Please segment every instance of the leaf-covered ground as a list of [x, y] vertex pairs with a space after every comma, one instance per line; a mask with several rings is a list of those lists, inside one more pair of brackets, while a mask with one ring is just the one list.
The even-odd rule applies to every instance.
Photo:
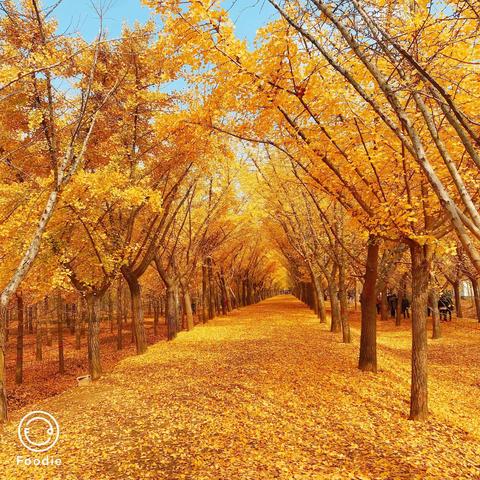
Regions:
[[408, 324], [396, 330], [388, 321], [380, 325], [379, 356], [381, 371], [376, 375], [360, 372], [355, 368], [358, 346], [358, 322], [354, 320], [354, 344], [345, 345], [318, 322], [314, 315], [292, 297], [277, 297], [184, 333], [175, 342], [155, 344], [144, 356], [125, 359], [109, 374], [92, 386], [74, 389], [35, 405], [54, 414], [61, 426], [60, 441], [48, 455], [62, 459], [62, 467], [16, 467], [16, 455], [28, 455], [16, 438], [17, 421], [27, 410], [16, 412], [0, 437], [0, 479], [208, 479], [229, 480], [286, 479], [480, 479], [480, 389], [479, 331], [470, 323], [445, 326], [445, 338], [430, 344], [432, 353], [430, 375], [432, 417], [426, 424], [406, 420], [408, 409], [409, 345]]
[[[46, 399], [63, 392], [77, 384], [76, 378], [88, 372], [87, 343], [86, 333], [81, 339], [81, 347], [79, 351], [75, 349], [73, 336], [66, 327], [64, 330], [65, 355], [65, 372], [62, 376], [58, 371], [58, 347], [55, 341], [50, 347], [46, 345], [43, 346], [43, 358], [39, 362], [35, 358], [35, 334], [26, 335], [24, 339], [24, 382], [19, 385], [15, 385], [16, 347], [15, 328], [10, 328], [10, 340], [7, 346], [7, 381], [8, 403], [11, 412]], [[111, 332], [109, 326], [103, 323], [99, 336], [103, 370], [108, 373], [121, 359], [135, 354], [135, 346], [132, 339], [130, 325], [124, 326], [123, 341], [124, 349], [117, 350], [117, 334]], [[159, 325], [158, 334], [154, 336], [153, 325], [153, 319], [146, 319], [145, 326], [147, 341], [151, 344], [167, 338], [167, 332], [166, 325]]]

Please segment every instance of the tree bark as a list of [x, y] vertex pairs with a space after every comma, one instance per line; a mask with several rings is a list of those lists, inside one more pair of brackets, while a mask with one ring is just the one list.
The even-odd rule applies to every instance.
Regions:
[[410, 246], [412, 265], [412, 361], [411, 384], [410, 419], [417, 420], [423, 420], [427, 418], [428, 414], [427, 360], [427, 325], [426, 314], [428, 302], [428, 284], [430, 268], [426, 253], [426, 247], [423, 247], [415, 242], [411, 241]]
[[51, 319], [50, 304], [48, 296], [45, 299], [44, 303], [45, 309], [45, 323], [46, 339], [46, 343], [48, 347], [52, 346], [52, 342], [51, 323]]
[[6, 381], [6, 332], [7, 310], [7, 306], [0, 304], [0, 422], [3, 422], [7, 420], [7, 404]]
[[223, 275], [223, 269], [218, 275], [218, 279], [220, 291], [220, 303], [221, 305], [222, 315], [226, 316], [228, 312], [227, 303], [227, 294], [225, 286], [225, 283]]
[[438, 295], [436, 291], [432, 288], [429, 292], [428, 301], [431, 309], [432, 315], [432, 339], [436, 339], [441, 338], [441, 328], [440, 315], [438, 305]]
[[16, 356], [16, 365], [15, 384], [22, 384], [23, 380], [24, 340], [24, 306], [23, 297], [21, 293], [16, 295], [17, 297], [17, 333]]
[[209, 295], [207, 289], [207, 277], [208, 275], [207, 270], [207, 266], [205, 263], [205, 258], [202, 265], [202, 322], [205, 323], [208, 321], [208, 301]]
[[33, 334], [33, 326], [34, 310], [34, 306], [30, 306], [28, 309], [28, 332], [29, 334]]
[[159, 301], [156, 297], [154, 300], [153, 306], [153, 310], [154, 316], [153, 322], [154, 336], [158, 336], [158, 328], [160, 312], [160, 306]]
[[401, 326], [401, 320], [403, 313], [402, 314], [403, 308], [403, 301], [406, 295], [406, 274], [404, 274], [401, 279], [400, 285], [398, 289], [398, 293], [397, 295], [398, 299], [396, 313], [395, 325], [397, 326]]
[[128, 283], [131, 299], [132, 327], [136, 348], [136, 354], [142, 354], [147, 351], [147, 344], [146, 340], [144, 322], [142, 301], [141, 292], [141, 287], [137, 277], [128, 273], [123, 275]]
[[112, 291], [110, 288], [108, 291], [108, 315], [110, 326], [110, 333], [112, 333], [113, 335], [114, 329], [114, 309]]
[[318, 318], [319, 314], [319, 302], [317, 290], [313, 276], [312, 274], [311, 276], [311, 284], [313, 299], [313, 308], [314, 312], [317, 316]]
[[346, 283], [345, 272], [345, 268], [343, 262], [339, 267], [339, 283], [340, 305], [340, 313], [342, 329], [342, 337], [344, 343], [351, 343], [351, 335], [349, 322], [348, 315], [348, 303]]
[[246, 285], [247, 289], [247, 305], [252, 305], [253, 303], [253, 291], [251, 279], [247, 276], [247, 281]]
[[365, 271], [363, 288], [361, 294], [361, 331], [359, 361], [359, 370], [377, 372], [376, 332], [376, 285], [378, 274], [378, 267], [379, 245], [378, 241], [374, 236], [370, 236], [368, 243], [367, 252], [366, 271]]
[[102, 371], [100, 356], [99, 333], [98, 303], [99, 299], [95, 293], [87, 294], [88, 322], [88, 354], [89, 370], [92, 380], [95, 380], [101, 377]]
[[208, 319], [213, 319], [215, 315], [215, 300], [214, 295], [215, 295], [213, 283], [213, 272], [212, 261], [211, 257], [208, 257], [207, 260], [208, 287]]
[[189, 288], [185, 288], [183, 297], [184, 301], [184, 308], [186, 319], [186, 327], [187, 331], [188, 331], [192, 330], [194, 326], [191, 299], [190, 293], [188, 289]]
[[331, 308], [331, 323], [330, 332], [340, 332], [341, 328], [340, 310], [339, 301], [337, 294], [337, 287], [335, 278], [336, 274], [336, 268], [334, 268], [331, 275], [327, 276], [328, 289]]
[[182, 307], [180, 303], [179, 287], [177, 282], [175, 282], [174, 285], [174, 300], [175, 314], [176, 324], [177, 326], [176, 331], [177, 333], [182, 330], [182, 324], [181, 319], [182, 311]]
[[474, 277], [471, 280], [474, 296], [477, 320], [480, 322], [480, 281], [478, 278]]
[[229, 288], [225, 279], [225, 274], [223, 268], [222, 268], [221, 272], [221, 276], [222, 286], [224, 290], [224, 294], [226, 303], [226, 307], [227, 313], [231, 312], [233, 308], [232, 305], [232, 301]]
[[62, 374], [66, 373], [65, 372], [64, 345], [63, 326], [63, 305], [62, 298], [59, 292], [56, 299], [56, 307], [57, 327], [58, 347], [58, 351], [59, 373]]
[[123, 283], [119, 277], [117, 285], [116, 298], [116, 309], [117, 331], [117, 350], [121, 350], [123, 347], [123, 287]]
[[84, 319], [83, 314], [84, 316], [84, 308], [83, 297], [80, 295], [77, 304], [77, 309], [75, 321], [75, 349], [80, 351], [81, 347], [81, 342], [82, 324]]
[[42, 338], [43, 326], [41, 317], [41, 313], [39, 316], [37, 309], [36, 324], [36, 329], [35, 350], [36, 361], [41, 361], [43, 357], [42, 346]]
[[169, 285], [171, 286], [167, 286], [166, 301], [166, 312], [167, 332], [167, 336], [168, 340], [172, 340], [176, 338], [177, 334], [177, 311], [175, 303], [175, 290], [173, 285]]
[[317, 276], [313, 275], [314, 287], [315, 288], [318, 305], [318, 316], [320, 320], [320, 323], [326, 323], [326, 316], [325, 303], [323, 291], [320, 280]]
[[462, 306], [461, 303], [460, 284], [460, 280], [456, 279], [453, 283], [454, 294], [455, 298], [455, 304], [456, 314], [457, 318], [463, 318]]

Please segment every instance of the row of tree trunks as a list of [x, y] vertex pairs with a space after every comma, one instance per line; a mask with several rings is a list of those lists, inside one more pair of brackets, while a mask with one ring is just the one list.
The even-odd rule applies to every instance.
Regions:
[[[65, 373], [64, 328], [67, 327], [75, 338], [75, 347], [78, 351], [81, 347], [81, 339], [85, 331], [83, 325], [87, 325], [88, 370], [93, 380], [100, 378], [102, 371], [100, 348], [100, 304], [105, 296], [105, 291], [91, 291], [80, 296], [78, 302], [72, 306], [64, 301], [59, 291], [53, 301], [57, 338], [59, 374]], [[47, 296], [42, 302], [42, 315], [38, 315], [37, 304], [25, 309], [23, 295], [19, 292], [16, 296], [17, 329], [15, 382], [19, 384], [23, 382], [24, 337], [26, 330], [35, 335], [36, 360], [43, 360], [43, 342], [53, 345], [51, 322], [49, 318], [52, 303]], [[202, 297], [208, 299], [207, 308], [213, 312], [226, 314], [233, 309], [232, 292], [227, 286], [223, 272], [219, 273], [217, 285], [215, 285], [213, 273], [207, 276], [208, 284], [207, 295]], [[113, 294], [108, 289], [107, 302], [109, 327], [112, 333], [114, 329], [114, 313], [116, 309], [117, 349], [123, 348], [123, 328], [126, 316], [126, 308], [123, 282], [119, 280], [116, 289], [116, 308]], [[132, 328], [135, 340], [144, 333], [143, 322], [143, 313], [140, 286], [134, 277], [133, 281], [127, 282], [131, 296]], [[167, 292], [165, 309], [169, 328], [169, 339], [173, 339], [181, 327], [179, 317], [179, 288], [174, 284]], [[182, 288], [183, 310], [185, 317], [184, 329], [190, 330], [194, 327], [192, 304], [189, 288]], [[11, 314], [10, 309], [6, 307], [2, 309], [0, 344], [0, 368], [5, 369], [5, 352], [7, 325], [7, 320]], [[266, 296], [263, 291], [254, 292], [251, 282], [245, 280], [245, 304], [249, 298], [262, 299]], [[160, 302], [154, 301], [154, 331], [157, 335], [160, 312]], [[0, 409], [6, 409], [6, 399]], [[4, 383], [0, 383], [0, 389], [5, 389]], [[142, 343], [137, 342], [137, 352]]]
[[[332, 320], [330, 328], [332, 332], [337, 332], [342, 331], [342, 338], [344, 343], [351, 343], [351, 335], [348, 314], [348, 299], [344, 266], [342, 264], [338, 270], [338, 275], [339, 279], [337, 296], [337, 285], [334, 279], [337, 269], [333, 269], [331, 275], [327, 276], [328, 289], [331, 307], [331, 316]], [[321, 323], [326, 323], [326, 315], [324, 295], [319, 278], [314, 275], [312, 270], [310, 273], [311, 282], [299, 282], [296, 294], [301, 301], [307, 305], [316, 313], [319, 318]]]

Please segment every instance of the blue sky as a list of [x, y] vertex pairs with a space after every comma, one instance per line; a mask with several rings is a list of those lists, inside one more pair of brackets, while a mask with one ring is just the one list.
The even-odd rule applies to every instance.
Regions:
[[[79, 32], [88, 40], [94, 39], [98, 31], [98, 18], [92, 5], [92, 1], [96, 4], [110, 5], [104, 19], [105, 26], [111, 38], [118, 37], [123, 23], [133, 24], [137, 20], [143, 23], [149, 18], [150, 10], [142, 5], [140, 0], [64, 0], [56, 9], [54, 15], [59, 21], [59, 31]], [[251, 43], [254, 39], [256, 30], [275, 16], [274, 10], [266, 0], [224, 0], [225, 8], [230, 8], [231, 18], [235, 21], [238, 37], [247, 39]], [[44, 0], [44, 6], [52, 5], [56, 0]]]

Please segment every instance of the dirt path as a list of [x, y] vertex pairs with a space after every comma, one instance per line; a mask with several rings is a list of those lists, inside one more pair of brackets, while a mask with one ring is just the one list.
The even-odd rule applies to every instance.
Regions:
[[[30, 455], [18, 442], [16, 431], [19, 420], [26, 410], [16, 412], [0, 437], [0, 479], [192, 479], [244, 480], [273, 479], [455, 479], [480, 478], [479, 395], [475, 398], [455, 396], [456, 407], [461, 411], [461, 401], [478, 414], [469, 421], [455, 422], [455, 416], [443, 414], [442, 409], [449, 410], [449, 380], [432, 378], [433, 404], [437, 410], [426, 425], [408, 421], [408, 359], [387, 344], [380, 344], [383, 371], [377, 375], [361, 373], [356, 368], [358, 337], [352, 345], [343, 345], [302, 305], [291, 297], [277, 297], [184, 333], [175, 342], [155, 344], [144, 356], [125, 359], [109, 374], [92, 386], [74, 389], [36, 405], [36, 409], [49, 411], [58, 420], [61, 430], [59, 441], [47, 455], [61, 459], [62, 466], [40, 467], [17, 465], [17, 455]], [[30, 454], [41, 459], [46, 454]]]

